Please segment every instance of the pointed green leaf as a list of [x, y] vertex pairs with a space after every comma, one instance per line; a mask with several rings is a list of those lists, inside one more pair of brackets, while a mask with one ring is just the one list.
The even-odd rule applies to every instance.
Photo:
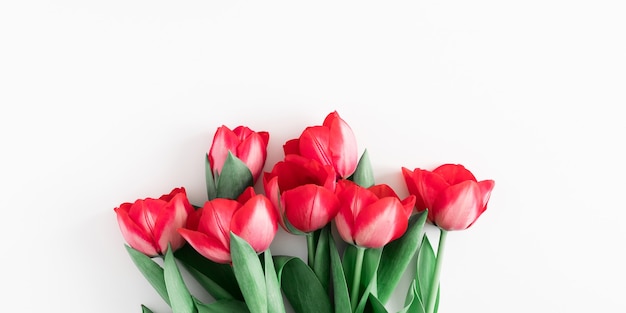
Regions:
[[283, 292], [296, 313], [309, 313], [332, 312], [332, 306], [328, 295], [315, 274], [310, 267], [299, 258], [291, 258], [284, 263], [276, 264], [281, 266], [280, 274], [279, 278]]
[[217, 191], [216, 188], [215, 179], [212, 172], [210, 162], [208, 156], [209, 155], [205, 155], [205, 177], [206, 185], [208, 200], [212, 200], [216, 198]]
[[427, 211], [422, 212], [414, 215], [409, 219], [409, 224], [407, 230], [403, 236], [387, 244], [383, 249], [380, 264], [378, 270], [378, 298], [384, 305], [388, 301], [405, 272], [410, 262], [419, 248], [424, 234], [423, 228], [427, 217]]
[[195, 309], [194, 303], [190, 293], [185, 284], [179, 270], [174, 257], [171, 247], [168, 246], [168, 249], [165, 255], [164, 262], [164, 277], [173, 313], [194, 313]]
[[273, 313], [284, 313], [285, 311], [282, 295], [275, 268], [270, 250], [268, 249], [263, 253], [264, 261], [264, 265], [265, 279], [267, 290], [268, 312]]
[[149, 309], [149, 308], [142, 304], [141, 306], [142, 308], [142, 313], [152, 313], [154, 312]]
[[371, 279], [369, 283], [365, 288], [363, 293], [361, 296], [357, 306], [355, 310], [355, 313], [363, 313], [365, 309], [369, 295], [375, 290], [377, 277], [376, 271], [374, 271], [374, 275], [373, 279]]
[[404, 308], [396, 313], [425, 313], [425, 308], [418, 292], [417, 292], [415, 279], [413, 279], [406, 296]]
[[334, 239], [330, 236], [329, 243], [333, 289], [334, 302], [335, 312], [350, 312], [351, 307], [347, 284], [340, 258]]
[[329, 291], [330, 269], [329, 240], [330, 224], [321, 229], [318, 240], [317, 240], [315, 256], [314, 260], [313, 269], [318, 278], [325, 290]]
[[[176, 257], [187, 269], [193, 268], [196, 271], [201, 273], [217, 284], [233, 297], [238, 300], [243, 300], [243, 296], [241, 292], [232, 268], [229, 264], [222, 264], [214, 262], [201, 255], [188, 244], [174, 252]], [[209, 289], [208, 291], [217, 299], [223, 297], [218, 294], [213, 294]], [[194, 271], [190, 271], [193, 276]]]
[[416, 288], [424, 302], [428, 302], [430, 291], [430, 287], [433, 281], [436, 262], [436, 258], [431, 244], [427, 236], [423, 236], [423, 241], [420, 248], [417, 258], [417, 262], [416, 279], [417, 281]]
[[216, 197], [220, 198], [237, 199], [247, 187], [253, 186], [253, 176], [248, 167], [238, 158], [229, 151], [228, 156], [217, 179], [217, 184], [216, 191], [217, 189]]
[[368, 299], [365, 310], [366, 312], [379, 313], [388, 313], [388, 312], [383, 304], [372, 294], [370, 294], [368, 298]]
[[199, 313], [248, 313], [250, 312], [244, 302], [236, 300], [219, 300], [209, 304], [206, 304], [196, 301], [196, 306]]
[[125, 244], [126, 249], [135, 265], [152, 286], [168, 305], [170, 305], [170, 302], [164, 278], [164, 274], [163, 268], [149, 257], [145, 255], [141, 252]]
[[375, 182], [373, 171], [367, 148], [362, 155], [358, 163], [357, 167], [355, 171], [349, 179], [361, 186], [367, 188], [373, 186]]
[[268, 306], [267, 301], [267, 292], [264, 274], [262, 266], [258, 256], [251, 246], [243, 239], [231, 232], [230, 235], [230, 247], [234, 273], [241, 290], [246, 303], [251, 313], [267, 313]]

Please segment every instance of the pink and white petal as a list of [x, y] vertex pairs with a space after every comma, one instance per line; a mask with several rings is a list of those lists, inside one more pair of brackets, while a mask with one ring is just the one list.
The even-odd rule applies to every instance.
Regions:
[[149, 256], [156, 256], [158, 254], [153, 241], [151, 235], [145, 232], [143, 228], [139, 226], [131, 219], [126, 211], [118, 208], [113, 210], [115, 211], [122, 236], [131, 247]]
[[236, 149], [240, 142], [238, 136], [226, 126], [222, 126], [217, 129], [211, 147], [208, 154], [211, 167], [214, 173], [217, 172], [219, 173], [223, 167], [229, 151], [234, 154], [236, 154]]
[[409, 194], [414, 195], [416, 198], [415, 206], [417, 211], [420, 212], [427, 208], [417, 186], [417, 178], [418, 174], [416, 174], [412, 171], [404, 167], [401, 168], [405, 184], [408, 190]]
[[278, 217], [274, 208], [269, 199], [262, 195], [257, 195], [244, 204], [233, 216], [231, 223], [231, 231], [236, 234], [248, 242], [256, 252], [260, 252], [265, 251], [269, 247], [275, 236], [278, 226], [277, 221]]
[[487, 205], [492, 191], [495, 186], [495, 181], [491, 180], [485, 180], [478, 182], [478, 184], [481, 192], [482, 198], [483, 211], [486, 210]]
[[255, 182], [261, 173], [264, 166], [267, 154], [266, 144], [263, 140], [260, 135], [253, 133], [240, 144], [237, 148], [236, 154], [239, 159], [249, 168], [252, 174]]
[[441, 228], [449, 231], [456, 230], [463, 230], [467, 228], [480, 216], [482, 209], [482, 198], [478, 184], [476, 182], [468, 180], [456, 185], [451, 186], [445, 190], [441, 192], [435, 203], [433, 211], [435, 215], [435, 224]]
[[184, 204], [182, 195], [177, 195], [161, 211], [158, 217], [154, 230], [154, 237], [158, 244], [159, 252], [163, 253], [167, 250], [168, 243], [171, 244], [173, 250], [176, 250], [184, 245], [185, 241], [178, 233], [177, 229], [184, 227], [188, 217], [188, 213]]
[[400, 237], [406, 230], [408, 223], [408, 216], [404, 213], [404, 209], [398, 199], [393, 197], [388, 197], [382, 199], [367, 207], [357, 217], [355, 223], [356, 230], [355, 233], [355, 241], [357, 245], [370, 248], [379, 248], [385, 245], [391, 241]]

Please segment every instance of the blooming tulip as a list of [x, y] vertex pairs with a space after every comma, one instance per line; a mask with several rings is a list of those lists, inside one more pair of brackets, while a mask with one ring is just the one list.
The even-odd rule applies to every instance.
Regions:
[[180, 228], [179, 232], [198, 253], [209, 259], [219, 263], [231, 263], [230, 246], [230, 231], [249, 243], [256, 252], [262, 252], [268, 249], [277, 231], [277, 215], [269, 199], [263, 195], [255, 195], [250, 186], [237, 200], [218, 198], [206, 202], [203, 207], [198, 210], [199, 218], [196, 229]]
[[216, 131], [208, 156], [209, 161], [212, 173], [216, 176], [221, 172], [228, 155], [229, 151], [243, 162], [250, 170], [255, 182], [261, 173], [267, 156], [267, 148], [269, 140], [269, 133], [264, 131], [256, 132], [244, 126], [239, 126], [232, 130], [225, 126], [221, 126]]
[[485, 180], [478, 182], [472, 173], [461, 165], [453, 164], [444, 164], [431, 171], [416, 168], [413, 172], [403, 167], [402, 171], [409, 193], [417, 196], [416, 207], [419, 212], [428, 208], [428, 220], [443, 230], [464, 230], [471, 226], [486, 209], [493, 188], [496, 183], [492, 180]]
[[266, 172], [263, 179], [265, 192], [279, 212], [279, 220], [283, 228], [288, 231], [294, 233], [298, 231], [308, 233], [324, 227], [335, 217], [339, 208], [339, 201], [334, 192], [336, 183], [336, 175], [332, 166], [323, 164], [294, 154], [285, 156], [284, 160], [275, 164], [272, 172]]
[[121, 232], [124, 238], [131, 247], [149, 256], [163, 255], [167, 249], [169, 243], [174, 251], [184, 245], [185, 241], [176, 230], [179, 228], [185, 226], [189, 214], [193, 213], [193, 208], [187, 198], [185, 188], [174, 188], [170, 193], [162, 196], [158, 199], [149, 198], [137, 200], [133, 203], [124, 203], [114, 209]]
[[339, 114], [335, 111], [328, 115], [321, 126], [311, 126], [306, 128], [301, 134], [299, 138], [290, 140], [285, 143], [284, 148], [285, 155], [290, 154], [296, 154], [311, 159], [316, 160], [325, 165], [329, 165], [333, 166], [339, 178], [345, 178], [352, 174], [356, 169], [358, 158], [358, 153], [355, 135], [350, 127], [344, 120], [340, 118]]
[[408, 226], [408, 221], [414, 207], [416, 197], [412, 195], [401, 201], [396, 193], [387, 185], [383, 184], [365, 188], [345, 179], [337, 184], [337, 194], [341, 204], [340, 209], [335, 219], [337, 230], [344, 241], [361, 247], [372, 248], [379, 248], [400, 237], [404, 234]]

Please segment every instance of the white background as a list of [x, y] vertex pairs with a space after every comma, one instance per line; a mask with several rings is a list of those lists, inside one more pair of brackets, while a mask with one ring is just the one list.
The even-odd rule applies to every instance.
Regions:
[[[244, 125], [271, 133], [267, 171], [281, 157], [283, 141], [296, 137], [305, 126], [320, 124], [326, 115], [335, 110], [354, 128], [360, 151], [369, 150], [378, 183], [390, 184], [406, 197], [400, 167], [431, 169], [442, 163], [462, 163], [479, 178], [497, 181], [488, 210], [471, 229], [449, 235], [442, 275], [441, 312], [625, 312], [625, 168], [623, 107], [626, 101], [626, 5], [621, 1], [429, 1], [65, 1], [5, 1], [0, 4], [0, 171], [1, 195], [0, 309], [4, 312], [139, 312], [142, 302], [160, 313], [169, 309], [140, 274], [127, 254], [112, 208], [138, 198], [159, 196], [178, 186], [186, 187], [193, 204], [205, 201], [203, 158], [219, 125]], [[304, 241], [281, 232], [271, 248], [274, 253], [302, 253]]]

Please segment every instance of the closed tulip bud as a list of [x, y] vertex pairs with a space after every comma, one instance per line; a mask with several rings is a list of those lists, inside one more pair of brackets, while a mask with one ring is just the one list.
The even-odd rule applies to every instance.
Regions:
[[284, 149], [285, 155], [290, 154], [296, 154], [319, 162], [324, 165], [332, 165], [339, 178], [345, 178], [352, 174], [356, 168], [358, 160], [358, 155], [356, 138], [351, 128], [344, 120], [340, 118], [339, 114], [335, 111], [328, 115], [321, 126], [313, 126], [307, 127], [297, 139], [293, 139], [284, 144]]
[[416, 207], [419, 212], [428, 209], [428, 220], [435, 225], [444, 230], [463, 230], [469, 228], [487, 208], [488, 201], [495, 184], [493, 180], [478, 181], [473, 174], [462, 165], [454, 164], [444, 164], [431, 171], [416, 168], [412, 171], [406, 168], [401, 168], [409, 193], [417, 197]]
[[269, 133], [264, 131], [256, 132], [245, 126], [239, 126], [232, 130], [225, 126], [221, 126], [216, 131], [208, 156], [209, 161], [213, 175], [216, 176], [220, 174], [230, 151], [236, 157], [242, 161], [250, 170], [255, 182], [262, 172], [267, 156], [267, 148], [269, 140]]
[[367, 248], [379, 248], [400, 237], [404, 234], [408, 226], [408, 220], [414, 208], [415, 196], [410, 196], [402, 201], [388, 185], [383, 184], [365, 188], [345, 179], [337, 184], [337, 194], [341, 205], [335, 220], [337, 229], [343, 240], [351, 244]]
[[334, 192], [336, 181], [336, 173], [331, 165], [323, 165], [319, 162], [296, 155], [286, 155], [285, 160], [275, 164], [272, 172], [266, 172], [264, 176], [264, 184], [265, 192], [278, 210], [281, 226], [286, 230], [293, 233], [301, 232], [308, 233], [324, 227], [335, 217], [339, 208], [339, 202]]
[[255, 195], [250, 186], [238, 200], [218, 198], [206, 202], [204, 206], [198, 210], [199, 220], [195, 229], [182, 228], [177, 230], [198, 253], [211, 260], [218, 263], [231, 263], [230, 244], [230, 231], [249, 243], [252, 248], [258, 253], [267, 250], [276, 234], [278, 225], [276, 212], [268, 198], [263, 195]]
[[193, 208], [189, 202], [186, 195], [185, 188], [174, 188], [170, 193], [162, 196], [158, 199], [149, 198], [136, 200], [134, 203], [124, 203], [114, 209], [116, 213], [119, 226], [122, 234], [127, 243], [133, 248], [151, 257], [162, 255], [166, 252], [169, 243], [174, 251], [183, 246], [185, 242], [181, 235], [177, 231], [177, 229], [186, 225], [188, 216], [193, 212]]

